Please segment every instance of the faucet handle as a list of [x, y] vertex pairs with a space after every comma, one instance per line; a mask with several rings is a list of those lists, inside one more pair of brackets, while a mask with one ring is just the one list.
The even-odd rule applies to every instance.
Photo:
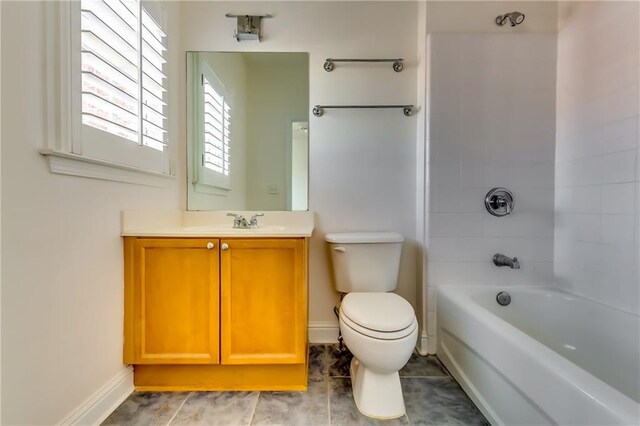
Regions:
[[246, 220], [242, 215], [230, 212], [225, 215], [234, 217], [234, 223], [233, 227], [236, 228], [246, 227]]
[[498, 208], [503, 209], [505, 209], [507, 215], [511, 213], [511, 205], [510, 201], [505, 197], [507, 196], [497, 196], [496, 199], [495, 204]]
[[263, 217], [264, 215], [265, 214], [261, 212], [259, 213], [255, 213], [250, 219], [250, 226], [253, 227], [258, 227], [257, 218], [259, 217]]

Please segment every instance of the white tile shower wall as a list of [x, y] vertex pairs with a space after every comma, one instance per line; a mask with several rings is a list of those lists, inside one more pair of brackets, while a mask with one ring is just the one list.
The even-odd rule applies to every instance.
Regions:
[[[553, 269], [553, 237], [556, 41], [556, 34], [431, 34], [429, 38], [430, 94], [430, 198], [427, 281], [429, 298], [434, 299], [437, 287], [444, 285], [551, 285]], [[508, 187], [515, 195], [515, 208], [512, 215], [499, 218], [490, 215], [484, 208], [484, 197], [489, 190], [497, 186]], [[492, 255], [499, 252], [518, 257], [522, 269], [497, 268], [492, 262]], [[428, 334], [430, 343], [435, 340], [435, 303], [428, 301]]]
[[565, 20], [558, 35], [558, 70], [555, 215], [555, 277], [560, 287], [627, 311], [638, 313], [640, 309], [639, 245], [640, 209], [639, 101], [640, 95], [640, 5], [636, 2], [596, 2], [578, 6], [563, 4]]

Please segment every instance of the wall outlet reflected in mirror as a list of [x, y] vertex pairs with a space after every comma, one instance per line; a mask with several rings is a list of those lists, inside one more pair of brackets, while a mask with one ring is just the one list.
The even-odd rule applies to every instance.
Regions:
[[270, 194], [279, 194], [279, 190], [278, 186], [274, 184], [269, 184], [267, 188], [267, 192]]

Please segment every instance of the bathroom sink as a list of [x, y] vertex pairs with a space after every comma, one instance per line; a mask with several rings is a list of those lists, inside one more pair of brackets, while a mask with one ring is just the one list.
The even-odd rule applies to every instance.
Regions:
[[269, 226], [259, 227], [258, 230], [269, 231], [277, 232], [278, 231], [286, 231], [287, 229], [288, 228], [284, 226], [268, 225]]
[[202, 226], [185, 226], [181, 228], [186, 232], [197, 232], [208, 233], [227, 232], [233, 229], [230, 227], [213, 226], [209, 225], [204, 225]]

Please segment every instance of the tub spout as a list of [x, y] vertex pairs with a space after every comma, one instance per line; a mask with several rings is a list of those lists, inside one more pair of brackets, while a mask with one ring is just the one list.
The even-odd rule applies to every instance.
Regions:
[[493, 260], [494, 264], [499, 267], [506, 266], [510, 267], [512, 269], [520, 269], [520, 266], [517, 257], [512, 258], [507, 256], [503, 254], [498, 253], [494, 255]]

